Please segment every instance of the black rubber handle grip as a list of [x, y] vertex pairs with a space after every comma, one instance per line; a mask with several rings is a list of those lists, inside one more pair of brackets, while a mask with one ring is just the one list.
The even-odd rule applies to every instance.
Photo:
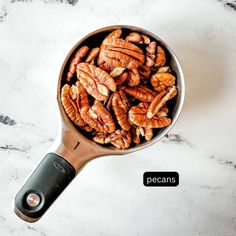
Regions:
[[15, 198], [15, 209], [16, 209], [28, 217], [36, 220], [40, 218], [46, 211], [72, 180], [75, 176], [76, 172], [73, 166], [68, 162], [60, 156], [54, 153], [48, 153], [38, 166], [20, 190], [17, 194]]

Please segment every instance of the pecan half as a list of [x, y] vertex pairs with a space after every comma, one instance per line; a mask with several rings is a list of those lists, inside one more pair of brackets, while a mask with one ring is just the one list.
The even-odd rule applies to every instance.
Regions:
[[165, 65], [166, 61], [166, 59], [165, 52], [161, 46], [158, 46], [157, 49], [156, 57], [155, 66], [161, 67]]
[[144, 128], [144, 136], [146, 141], [150, 141], [153, 137], [153, 129], [151, 128]]
[[165, 104], [164, 106], [160, 108], [161, 109], [157, 112], [156, 116], [165, 116], [165, 118], [168, 114], [169, 110]]
[[165, 105], [159, 110], [166, 113], [166, 115], [169, 111], [168, 107]]
[[150, 67], [149, 67], [145, 65], [140, 65], [142, 66], [139, 66], [138, 70], [140, 75], [144, 77], [145, 79], [149, 79], [150, 77], [151, 71]]
[[160, 72], [156, 72], [151, 78], [151, 83], [154, 89], [159, 92], [166, 90], [171, 87], [174, 86], [176, 78], [171, 74], [170, 73]]
[[140, 135], [144, 137], [146, 141], [150, 141], [153, 137], [153, 129], [151, 128], [139, 127], [133, 126], [131, 130], [131, 133], [132, 141], [133, 139], [134, 143], [139, 144], [141, 142]]
[[107, 135], [106, 133], [97, 133], [93, 138], [94, 141], [100, 144], [105, 144], [105, 139]]
[[155, 97], [155, 98], [150, 105], [147, 111], [147, 116], [148, 118], [152, 118], [154, 116], [159, 112], [160, 108], [164, 106], [168, 100], [172, 99], [177, 93], [177, 90], [175, 86], [174, 86], [167, 92], [168, 91], [163, 91]]
[[115, 130], [115, 124], [111, 115], [102, 105], [101, 102], [97, 101], [96, 102], [92, 107], [88, 106], [88, 105], [83, 107], [81, 110], [81, 116], [85, 123], [86, 123], [91, 127], [99, 132], [106, 133], [113, 133]]
[[140, 65], [144, 63], [144, 55], [142, 50], [138, 47], [137, 46], [122, 39], [116, 38], [109, 38], [104, 40], [100, 49], [100, 51], [98, 59], [98, 65], [99, 65], [105, 62], [111, 66], [113, 68], [118, 67], [122, 67], [130, 69], [134, 69], [138, 67]]
[[104, 63], [100, 65], [99, 64], [99, 68], [107, 72], [108, 73], [110, 73], [113, 69], [109, 64], [105, 63]]
[[141, 35], [141, 36], [143, 40], [144, 45], [145, 44], [149, 44], [151, 42], [149, 37], [146, 35]]
[[82, 127], [81, 128], [87, 132], [92, 132], [93, 131], [92, 127], [91, 127], [87, 124]]
[[85, 62], [89, 63], [94, 64], [95, 59], [99, 53], [100, 49], [101, 48], [95, 47], [97, 48], [93, 48], [90, 52], [85, 61]]
[[133, 70], [128, 70], [128, 77], [126, 81], [127, 84], [131, 87], [133, 87], [139, 85], [140, 81], [140, 77], [139, 72], [137, 69], [131, 69]]
[[118, 86], [124, 83], [128, 77], [128, 72], [123, 72], [122, 74], [115, 79], [115, 81], [117, 85]]
[[104, 39], [115, 38], [120, 38], [122, 33], [122, 30], [118, 29], [113, 31]]
[[159, 117], [155, 116], [151, 118], [148, 118], [147, 115], [147, 110], [149, 105], [146, 103], [140, 103], [139, 105], [131, 107], [131, 108], [128, 114], [129, 116], [130, 121], [134, 124], [141, 127], [150, 128], [162, 128], [167, 126], [170, 125], [171, 121], [172, 120], [166, 117]]
[[139, 144], [141, 140], [140, 139], [140, 131], [139, 127], [135, 126], [132, 126], [131, 131], [131, 135], [132, 139], [135, 144]]
[[71, 81], [70, 80], [73, 76], [74, 75], [76, 70], [76, 66], [80, 63], [82, 58], [86, 55], [89, 50], [89, 47], [85, 46], [82, 47], [77, 51], [75, 55], [72, 59], [70, 64], [68, 73], [67, 74], [67, 81]]
[[156, 50], [156, 43], [157, 42], [153, 41], [150, 43], [149, 44], [146, 48], [147, 53], [151, 54], [149, 55], [154, 55]]
[[116, 92], [113, 94], [112, 103], [113, 110], [115, 114], [117, 120], [122, 129], [127, 130], [131, 129], [130, 128], [130, 124], [128, 119], [128, 115], [127, 115], [129, 108], [129, 103], [127, 98], [126, 97], [125, 93], [122, 91], [118, 91], [120, 92]]
[[[99, 66], [99, 67], [107, 60], [104, 60], [105, 56], [105, 47], [104, 43], [102, 43], [100, 49], [100, 53], [98, 58], [97, 63]], [[115, 39], [120, 38], [120, 37], [122, 33], [122, 31], [120, 29], [112, 31], [106, 38], [105, 38], [103, 42], [106, 40], [111, 39]], [[110, 64], [112, 63], [105, 63], [105, 67], [109, 67], [108, 66], [111, 68], [110, 71], [116, 67], [120, 67], [118, 66], [114, 66]]]
[[80, 114], [80, 109], [84, 106], [88, 105], [89, 104], [88, 97], [87, 93], [83, 87], [80, 83], [78, 83], [75, 85], [69, 86], [71, 85], [66, 84], [62, 87], [61, 94], [61, 101], [66, 113], [69, 117], [76, 125], [80, 126], [84, 126], [85, 124]]
[[113, 144], [116, 148], [121, 149], [125, 149], [129, 148], [129, 147], [131, 143], [131, 136], [129, 131], [123, 130], [116, 130], [115, 132], [109, 135], [105, 138], [105, 143], [109, 143]]
[[143, 38], [142, 37], [139, 33], [135, 32], [131, 32], [128, 36], [126, 36], [125, 40], [132, 43], [138, 43], [142, 42]]
[[155, 97], [156, 97], [157, 93], [151, 90], [147, 87], [143, 85], [141, 85], [136, 87], [130, 88], [123, 88], [124, 92], [131, 96], [141, 101], [146, 102], [152, 102]]
[[169, 66], [162, 66], [164, 67], [160, 67], [157, 72], [162, 73], [160, 72], [164, 73], [162, 72], [167, 73], [171, 73], [171, 70]]
[[153, 129], [152, 128], [138, 127], [139, 129], [139, 133], [140, 131], [141, 136], [145, 137], [146, 142], [147, 141], [150, 141], [153, 137]]
[[148, 67], [152, 67], [154, 65], [155, 61], [155, 56], [156, 46], [156, 42], [154, 41], [150, 43], [149, 43], [148, 47], [146, 49], [147, 52], [146, 57], [146, 64]]
[[113, 94], [110, 96], [109, 97], [105, 102], [104, 100], [103, 106], [105, 106], [108, 111], [110, 111], [112, 106], [112, 102]]
[[106, 72], [95, 66], [87, 63], [79, 63], [77, 67], [77, 76], [79, 80], [82, 84], [88, 93], [96, 99], [100, 101], [103, 101], [107, 99], [109, 94], [109, 90], [114, 91], [116, 91], [116, 86], [115, 82], [111, 76]]
[[113, 77], [113, 78], [118, 76], [122, 74], [126, 68], [121, 67], [117, 67], [115, 68], [111, 71], [110, 76]]

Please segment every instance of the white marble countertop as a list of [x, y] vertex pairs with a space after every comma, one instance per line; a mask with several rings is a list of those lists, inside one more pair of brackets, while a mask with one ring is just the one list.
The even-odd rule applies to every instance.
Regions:
[[[235, 68], [236, 56], [236, 1], [198, 0], [156, 0], [96, 1], [91, 0], [67, 1], [49, 1], [6, 0], [0, 2], [0, 151], [1, 158], [0, 173], [0, 235], [48, 236], [75, 235], [88, 236], [92, 235], [133, 236], [175, 235], [180, 236], [198, 235], [231, 236], [236, 235], [236, 150], [235, 146], [236, 130], [236, 72]], [[22, 221], [15, 215], [12, 209], [13, 198], [27, 176], [44, 155], [57, 135], [58, 125], [57, 120], [56, 87], [59, 71], [66, 54], [81, 37], [98, 28], [114, 24], [127, 24], [139, 26], [155, 33], [167, 42], [177, 54], [182, 64], [186, 82], [186, 100], [181, 116], [168, 138], [140, 152], [121, 157], [109, 157], [93, 160], [78, 176], [40, 221], [34, 224], [29, 224]], [[180, 173], [180, 185], [175, 188], [147, 188], [143, 186], [142, 179], [143, 172], [149, 171], [174, 170]]]

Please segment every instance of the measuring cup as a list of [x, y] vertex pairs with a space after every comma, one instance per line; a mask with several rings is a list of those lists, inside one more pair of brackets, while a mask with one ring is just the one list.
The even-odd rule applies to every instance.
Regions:
[[[71, 50], [67, 56], [62, 66], [59, 77], [57, 91], [57, 98], [61, 119], [61, 125], [58, 136], [49, 153], [43, 159], [26, 181], [15, 197], [14, 212], [22, 219], [28, 222], [36, 222], [46, 211], [73, 179], [88, 162], [98, 157], [109, 155], [123, 155], [131, 153], [147, 147], [155, 143], [168, 133], [178, 119], [183, 104], [185, 92], [184, 78], [182, 70], [177, 58], [174, 53], [166, 43], [154, 34], [146, 30], [137, 27], [125, 25], [116, 25], [103, 28], [95, 31], [82, 38]], [[154, 138], [150, 141], [125, 150], [119, 150], [114, 148], [102, 146], [89, 139], [76, 128], [65, 112], [61, 102], [61, 88], [66, 82], [66, 75], [71, 59], [79, 48], [84, 45], [92, 46], [111, 32], [117, 29], [122, 29], [123, 32], [128, 31], [135, 31], [147, 35], [163, 47], [167, 53], [171, 68], [177, 79], [177, 86], [178, 93], [173, 102], [171, 112], [172, 123], [167, 127], [158, 130]]]

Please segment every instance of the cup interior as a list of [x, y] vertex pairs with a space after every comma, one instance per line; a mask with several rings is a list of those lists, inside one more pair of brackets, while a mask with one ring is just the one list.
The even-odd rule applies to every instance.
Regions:
[[[138, 27], [125, 25], [116, 25], [103, 28], [95, 31], [82, 38], [71, 50], [68, 54], [62, 66], [61, 71], [59, 76], [58, 87], [58, 102], [61, 113], [64, 118], [65, 122], [70, 126], [72, 126], [90, 142], [92, 138], [91, 134], [88, 133], [81, 129], [72, 122], [67, 115], [64, 110], [61, 103], [60, 95], [61, 89], [66, 83], [71, 85], [75, 83], [77, 79], [74, 75], [69, 83], [66, 79], [66, 76], [68, 71], [71, 60], [79, 48], [86, 45], [91, 49], [95, 47], [99, 47], [106, 36], [111, 32], [117, 29], [122, 29], [122, 37], [124, 37], [130, 33], [134, 31], [139, 32], [137, 33], [148, 35], [151, 40], [156, 40], [157, 44], [164, 48], [166, 55], [167, 62], [170, 66], [173, 74], [176, 78], [176, 85], [178, 92], [177, 96], [168, 102], [168, 106], [170, 111], [168, 114], [172, 121], [172, 123], [167, 127], [159, 129], [154, 129], [154, 136], [151, 141], [147, 141], [136, 146], [132, 146], [124, 151], [130, 152], [135, 151], [153, 144], [161, 139], [165, 135], [166, 135], [176, 122], [178, 118], [183, 105], [185, 90], [184, 79], [182, 70], [178, 60], [176, 56], [169, 46], [162, 40], [154, 34], [144, 29]], [[109, 146], [103, 148], [108, 148], [114, 151], [114, 148]], [[143, 49], [147, 46], [144, 45], [138, 45]], [[101, 147], [101, 145], [97, 144], [96, 145]]]

